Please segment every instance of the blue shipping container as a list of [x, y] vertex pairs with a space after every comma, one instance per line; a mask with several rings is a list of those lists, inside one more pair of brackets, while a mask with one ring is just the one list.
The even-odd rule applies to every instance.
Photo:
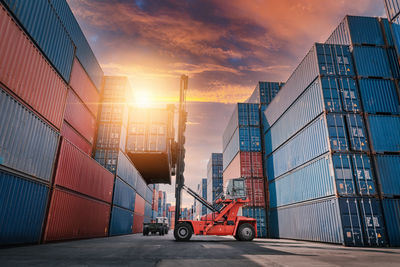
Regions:
[[249, 103], [253, 103], [267, 105], [269, 104], [284, 84], [285, 83], [277, 82], [266, 82], [258, 81], [257, 85], [252, 94], [246, 102]]
[[396, 87], [394, 81], [390, 80], [378, 79], [359, 79], [359, 87], [362, 101], [365, 112], [370, 113], [383, 113], [400, 114], [400, 108], [399, 99], [396, 91]]
[[36, 243], [40, 241], [41, 233], [45, 215], [48, 195], [48, 189], [45, 185], [22, 178], [6, 172], [0, 171], [0, 245], [4, 245], [24, 243]]
[[388, 237], [390, 245], [393, 246], [400, 246], [400, 199], [383, 199], [382, 201], [384, 217], [385, 217], [386, 227], [388, 233]]
[[392, 72], [386, 50], [385, 48], [368, 46], [356, 46], [358, 47], [353, 47], [352, 52], [354, 59], [355, 68], [358, 76], [365, 77], [380, 77], [389, 78], [393, 77]]
[[140, 179], [140, 175], [138, 171], [136, 169], [133, 164], [127, 156], [121, 151], [119, 151], [118, 160], [117, 173], [116, 171], [117, 176], [123, 180], [133, 188], [136, 189], [136, 184], [138, 179]]
[[64, 79], [65, 81], [69, 82], [75, 50], [74, 45], [63, 26], [57, 15], [50, 4], [47, 0], [38, 0], [34, 1], [28, 0], [3, 0], [9, 9], [22, 25], [27, 32], [43, 52], [58, 72]]
[[365, 196], [374, 196], [376, 193], [375, 186], [375, 182], [372, 175], [370, 159], [368, 156], [357, 154], [337, 154], [329, 155], [323, 156], [308, 164], [292, 171], [278, 179], [271, 182], [269, 186], [270, 207], [273, 208], [305, 201], [331, 196], [354, 196], [358, 195]]
[[[145, 199], [147, 202], [152, 203], [153, 195], [153, 190], [149, 188], [146, 189], [146, 194]], [[158, 192], [157, 193], [158, 195]]]
[[290, 106], [302, 93], [319, 75], [328, 76], [355, 76], [354, 68], [352, 63], [350, 51], [348, 46], [334, 45], [326, 45], [316, 43], [311, 49], [286, 82], [264, 112], [265, 118], [266, 116], [267, 127], [271, 127]]
[[152, 207], [151, 203], [145, 202], [145, 209], [144, 216], [146, 217], [150, 217], [151, 219], [152, 215]]
[[72, 12], [69, 6], [65, 0], [50, 0], [50, 2], [55, 11], [58, 15], [62, 23], [70, 36], [76, 47], [76, 55], [82, 65], [86, 71], [93, 83], [97, 88], [99, 92], [100, 90], [103, 76], [103, 72], [88, 42]]
[[[263, 125], [263, 129], [268, 129], [265, 133], [265, 154], [268, 155], [271, 153], [292, 136], [324, 111], [329, 112], [359, 112], [361, 108], [356, 86], [355, 79], [347, 78], [322, 77], [315, 80], [306, 90], [276, 122], [273, 126]], [[264, 119], [262, 123], [267, 123]]]
[[119, 178], [117, 177], [115, 180], [113, 199], [113, 205], [117, 205], [118, 206], [129, 210], [134, 211], [136, 194], [134, 189], [127, 184]]
[[264, 208], [256, 207], [243, 207], [242, 210], [242, 214], [243, 216], [256, 219], [257, 223], [257, 237], [259, 238], [263, 238], [267, 237], [267, 227], [265, 210]]
[[271, 209], [269, 214], [270, 236], [278, 238], [286, 238], [342, 244], [350, 246], [384, 246], [386, 242], [384, 231], [382, 214], [377, 200], [366, 198], [338, 198], [334, 197], [276, 209]]
[[399, 178], [400, 170], [400, 155], [375, 155], [375, 161], [379, 183], [381, 187], [381, 195], [388, 197], [396, 196], [400, 196], [400, 176]]
[[133, 213], [134, 212], [114, 206], [113, 205], [112, 210], [110, 225], [110, 235], [113, 236], [118, 235], [131, 234], [133, 229]]
[[43, 180], [49, 182], [51, 178], [59, 140], [59, 134], [48, 125], [20, 103], [13, 98], [0, 88], [0, 164]]
[[231, 139], [234, 135], [237, 128], [241, 126], [253, 126], [260, 127], [259, 108], [258, 104], [241, 103], [237, 103], [235, 107], [234, 111], [229, 122], [226, 127], [223, 134], [223, 150], [227, 146]]
[[373, 151], [378, 152], [400, 152], [400, 116], [375, 115], [368, 115], [369, 133], [371, 137], [372, 143]]
[[381, 46], [385, 45], [384, 38], [383, 36], [379, 19], [374, 17], [348, 16], [346, 16], [340, 23], [336, 29], [333, 32], [326, 42], [328, 44], [353, 45], [374, 45]]

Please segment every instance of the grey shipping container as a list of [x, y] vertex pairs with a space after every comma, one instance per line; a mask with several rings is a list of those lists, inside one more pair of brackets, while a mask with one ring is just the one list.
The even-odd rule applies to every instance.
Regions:
[[47, 0], [38, 0], [34, 1], [28, 0], [4, 0], [3, 2], [17, 19], [29, 35], [42, 51], [65, 81], [69, 82], [74, 55], [75, 48], [73, 43], [54, 10]]
[[383, 223], [383, 219], [378, 200], [369, 198], [334, 198], [327, 198], [276, 209], [271, 209], [269, 218], [270, 232], [270, 236], [278, 238], [286, 238], [335, 243], [351, 246], [385, 246], [386, 242], [385, 231]]
[[103, 76], [103, 72], [91, 48], [71, 10], [69, 6], [65, 0], [49, 0], [51, 4], [68, 33], [76, 47], [76, 57], [77, 57], [95, 86], [96, 86], [99, 92], [100, 92], [101, 85]]
[[9, 95], [0, 87], [0, 165], [2, 165], [45, 181], [49, 182], [51, 178], [59, 141], [59, 134], [27, 108]]

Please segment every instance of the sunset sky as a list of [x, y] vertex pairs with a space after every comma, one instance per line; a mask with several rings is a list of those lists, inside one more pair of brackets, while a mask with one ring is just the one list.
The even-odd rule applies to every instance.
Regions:
[[[323, 43], [345, 15], [385, 16], [383, 0], [183, 0], [160, 0], [156, 1], [136, 0], [67, 0], [71, 7], [96, 56], [106, 75], [125, 75], [129, 77], [135, 95], [141, 98], [146, 98], [158, 105], [177, 100], [179, 95], [179, 78], [181, 74], [189, 75], [188, 109], [189, 113], [189, 124], [187, 128], [186, 161], [185, 179], [187, 185], [194, 189], [201, 179], [206, 176], [206, 168], [211, 152], [222, 152], [222, 134], [233, 109], [233, 103], [244, 101], [254, 89], [257, 81], [285, 81], [315, 41]], [[169, 203], [174, 201], [173, 186], [162, 186], [168, 193]], [[188, 207], [194, 200], [186, 195], [184, 205]]]

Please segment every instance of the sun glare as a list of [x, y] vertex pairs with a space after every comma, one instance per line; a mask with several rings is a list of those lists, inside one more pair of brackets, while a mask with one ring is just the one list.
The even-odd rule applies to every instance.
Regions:
[[142, 90], [135, 92], [135, 106], [141, 108], [146, 108], [150, 107], [152, 103], [151, 102], [151, 97], [148, 91]]

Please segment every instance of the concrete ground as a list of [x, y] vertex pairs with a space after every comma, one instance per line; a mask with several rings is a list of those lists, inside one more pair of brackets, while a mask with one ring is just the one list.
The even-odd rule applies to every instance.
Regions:
[[42, 245], [8, 248], [0, 249], [0, 266], [135, 266], [187, 266], [191, 267], [198, 266], [206, 267], [219, 266], [247, 266], [294, 266], [299, 267], [308, 266], [344, 266], [348, 267], [355, 266], [375, 266], [379, 267], [394, 266], [400, 266], [400, 249], [390, 248], [351, 248], [335, 245], [288, 240], [262, 239], [256, 239], [251, 242], [239, 242], [230, 237], [194, 237], [188, 242], [175, 242], [171, 233], [165, 236], [151, 236], [133, 235], [55, 243]]

